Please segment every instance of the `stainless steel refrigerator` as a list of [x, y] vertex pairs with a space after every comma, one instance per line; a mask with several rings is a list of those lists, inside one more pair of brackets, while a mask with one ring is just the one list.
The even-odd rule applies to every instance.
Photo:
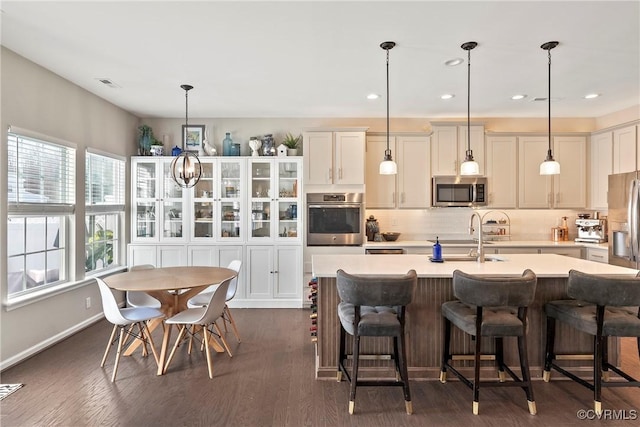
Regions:
[[640, 171], [608, 175], [608, 222], [609, 264], [632, 268], [640, 269]]

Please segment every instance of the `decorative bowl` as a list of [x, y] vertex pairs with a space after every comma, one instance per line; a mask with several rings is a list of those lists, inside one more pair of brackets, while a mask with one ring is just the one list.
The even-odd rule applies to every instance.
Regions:
[[385, 232], [381, 233], [383, 237], [386, 241], [396, 241], [399, 237], [401, 233], [397, 232]]

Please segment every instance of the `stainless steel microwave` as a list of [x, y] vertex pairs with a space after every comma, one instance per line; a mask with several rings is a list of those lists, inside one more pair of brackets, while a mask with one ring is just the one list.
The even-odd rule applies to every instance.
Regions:
[[432, 179], [432, 205], [436, 207], [464, 207], [485, 206], [487, 203], [488, 192], [487, 187], [487, 178], [483, 177], [455, 176], [434, 176]]

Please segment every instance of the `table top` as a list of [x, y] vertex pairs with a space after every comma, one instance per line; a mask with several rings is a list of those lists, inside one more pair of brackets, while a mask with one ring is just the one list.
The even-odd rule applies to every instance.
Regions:
[[144, 270], [135, 270], [106, 277], [104, 281], [110, 288], [125, 291], [150, 291], [182, 289], [205, 286], [219, 283], [238, 274], [234, 270], [222, 267], [205, 267], [186, 266], [182, 267], [167, 267]]

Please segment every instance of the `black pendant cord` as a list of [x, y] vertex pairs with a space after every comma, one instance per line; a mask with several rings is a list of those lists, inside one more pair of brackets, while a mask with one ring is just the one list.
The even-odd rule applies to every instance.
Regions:
[[386, 145], [387, 147], [385, 153], [385, 160], [391, 160], [391, 154], [389, 146], [389, 138], [390, 140], [389, 131], [390, 127], [389, 108], [389, 48], [386, 51], [386, 93], [387, 91], [386, 98], [387, 119], [386, 128], [387, 126], [386, 138]]
[[188, 91], [194, 88], [193, 87], [193, 86], [184, 84], [186, 85], [181, 85], [181, 89], [185, 90], [185, 129], [183, 137], [183, 141], [182, 146], [183, 146], [183, 150], [185, 150], [186, 138], [188, 130]]
[[470, 142], [470, 131], [471, 133], [470, 124], [470, 70], [471, 66], [470, 61], [470, 55], [471, 49], [467, 50], [468, 54], [468, 80], [467, 91], [468, 95], [467, 106], [467, 144], [467, 157], [470, 157], [472, 161]]
[[548, 50], [548, 159], [553, 160], [551, 149], [551, 47]]

